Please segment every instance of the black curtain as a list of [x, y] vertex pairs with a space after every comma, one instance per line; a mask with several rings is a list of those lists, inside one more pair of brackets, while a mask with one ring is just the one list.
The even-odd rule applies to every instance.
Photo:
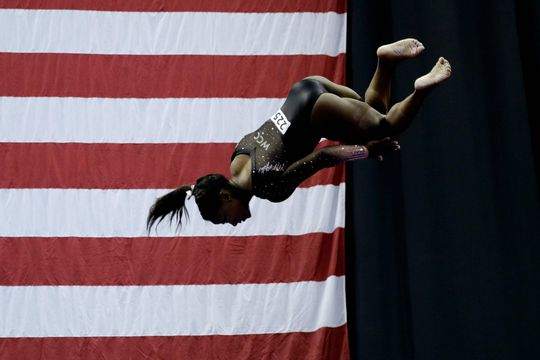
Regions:
[[539, 111], [534, 89], [540, 82], [540, 2], [536, 0], [461, 1], [419, 0], [408, 1], [386, 0], [371, 1], [351, 0], [349, 4], [348, 33], [348, 85], [362, 94], [369, 82], [376, 64], [375, 51], [379, 45], [408, 37], [418, 38], [427, 48], [418, 58], [403, 62], [396, 70], [391, 97], [395, 102], [411, 93], [415, 79], [430, 70], [439, 56], [445, 56], [453, 66], [453, 77], [431, 93], [411, 127], [400, 138], [402, 153], [388, 157], [384, 162], [363, 161], [348, 165], [346, 243], [348, 319], [352, 359], [540, 359], [540, 224], [539, 159], [534, 155], [539, 146]]

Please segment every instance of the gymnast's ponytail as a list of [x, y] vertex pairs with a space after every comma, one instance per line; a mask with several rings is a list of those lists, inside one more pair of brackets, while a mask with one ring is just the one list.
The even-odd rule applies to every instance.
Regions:
[[171, 224], [174, 218], [178, 224], [178, 227], [181, 228], [182, 216], [185, 211], [187, 219], [189, 215], [185, 206], [185, 201], [188, 196], [188, 193], [193, 191], [191, 185], [184, 185], [158, 198], [155, 203], [151, 207], [147, 219], [147, 229], [149, 232], [157, 220], [157, 225], [169, 214], [171, 214]]

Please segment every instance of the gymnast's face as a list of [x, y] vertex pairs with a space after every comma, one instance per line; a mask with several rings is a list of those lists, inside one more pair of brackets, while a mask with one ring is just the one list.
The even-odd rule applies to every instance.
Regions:
[[218, 210], [216, 214], [216, 218], [211, 222], [218, 224], [228, 223], [234, 226], [252, 216], [251, 215], [249, 207], [249, 203], [245, 201], [233, 196], [230, 191], [226, 190], [221, 190], [220, 197], [221, 195], [221, 206]]

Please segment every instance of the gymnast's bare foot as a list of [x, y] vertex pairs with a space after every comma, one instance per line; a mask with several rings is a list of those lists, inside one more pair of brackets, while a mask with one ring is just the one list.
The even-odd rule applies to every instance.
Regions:
[[422, 43], [415, 39], [410, 38], [408, 39], [404, 39], [390, 44], [384, 45], [378, 48], [377, 53], [379, 60], [394, 61], [398, 61], [404, 59], [413, 58], [420, 54], [425, 48]]
[[414, 85], [416, 90], [424, 90], [429, 89], [434, 86], [447, 79], [451, 76], [451, 65], [447, 60], [442, 57], [440, 57], [435, 65], [429, 73], [421, 77], [416, 80]]

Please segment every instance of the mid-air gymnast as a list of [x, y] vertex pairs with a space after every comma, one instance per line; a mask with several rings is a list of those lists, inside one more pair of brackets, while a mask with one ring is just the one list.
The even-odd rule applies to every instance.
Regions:
[[[193, 197], [203, 218], [216, 224], [227, 223], [235, 225], [250, 217], [249, 201], [253, 196], [277, 202], [286, 200], [301, 182], [323, 168], [334, 166], [345, 161], [369, 158], [381, 159], [384, 154], [399, 149], [399, 144], [391, 138], [404, 131], [410, 124], [425, 98], [434, 86], [450, 77], [452, 68], [446, 59], [440, 57], [430, 72], [415, 81], [413, 93], [389, 108], [391, 78], [395, 65], [401, 60], [415, 57], [424, 50], [424, 46], [416, 39], [405, 39], [377, 48], [378, 63], [374, 75], [365, 93], [365, 101], [351, 88], [336, 84], [321, 76], [310, 76], [294, 84], [280, 110], [253, 132], [243, 137], [236, 147], [231, 158], [229, 179], [220, 174], [211, 174], [198, 178], [195, 184], [182, 186], [157, 199], [151, 208], [147, 220], [148, 229], [168, 215], [181, 225], [186, 200]], [[344, 144], [315, 149], [321, 138], [338, 141]]]

